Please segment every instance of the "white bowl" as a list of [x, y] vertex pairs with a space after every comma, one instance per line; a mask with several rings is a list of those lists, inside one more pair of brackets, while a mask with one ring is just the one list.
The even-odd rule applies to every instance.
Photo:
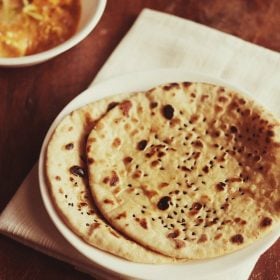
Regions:
[[21, 67], [34, 65], [48, 60], [68, 50], [79, 43], [81, 41], [92, 31], [99, 21], [104, 11], [106, 4], [106, 0], [81, 0], [81, 15], [79, 23], [77, 29], [76, 33], [70, 38], [66, 41], [49, 50], [38, 53], [37, 54], [20, 57], [10, 58], [0, 58], [0, 66], [5, 67]]
[[57, 117], [51, 126], [42, 145], [39, 162], [39, 179], [41, 195], [46, 209], [53, 222], [62, 235], [80, 252], [92, 261], [102, 266], [107, 270], [117, 272], [123, 276], [141, 279], [147, 279], [151, 280], [164, 279], [172, 280], [189, 279], [195, 280], [240, 279], [241, 272], [247, 275], [244, 279], [249, 275], [250, 271], [261, 254], [265, 251], [279, 238], [280, 226], [262, 239], [255, 242], [251, 245], [236, 252], [221, 257], [200, 261], [194, 261], [181, 264], [175, 264], [157, 265], [133, 263], [109, 254], [94, 247], [86, 243], [71, 231], [64, 223], [58, 214], [52, 202], [45, 179], [44, 172], [45, 153], [47, 144], [55, 128], [65, 115], [86, 104], [108, 96], [124, 92], [130, 92], [146, 90], [156, 85], [170, 82], [189, 81], [208, 82], [222, 85], [234, 89], [247, 95], [251, 95], [243, 90], [241, 90], [222, 80], [199, 74], [193, 73], [183, 69], [164, 69], [127, 74], [116, 78], [93, 86], [79, 95], [66, 106]]

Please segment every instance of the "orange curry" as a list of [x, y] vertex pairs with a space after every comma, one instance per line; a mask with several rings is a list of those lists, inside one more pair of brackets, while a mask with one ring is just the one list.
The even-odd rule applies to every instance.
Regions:
[[49, 49], [69, 39], [75, 32], [79, 21], [81, 8], [80, 0], [18, 0], [7, 8], [6, 2], [12, 0], [0, 0], [0, 57], [16, 57], [29, 55], [41, 52]]

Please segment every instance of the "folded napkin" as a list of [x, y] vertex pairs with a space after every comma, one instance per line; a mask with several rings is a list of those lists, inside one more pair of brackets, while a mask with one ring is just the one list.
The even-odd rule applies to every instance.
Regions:
[[[150, 10], [145, 9], [139, 16], [132, 27], [109, 58], [95, 79], [93, 83], [98, 83], [126, 73], [164, 68], [182, 68], [201, 73], [226, 80], [251, 92], [254, 98], [280, 117], [280, 54], [244, 41], [235, 37], [193, 22], [173, 16]], [[36, 165], [31, 171], [1, 215], [0, 220], [0, 232], [20, 242], [56, 258], [67, 262], [99, 279], [122, 279], [117, 275], [106, 271], [77, 252], [60, 234], [53, 225], [44, 208], [39, 191]], [[221, 276], [221, 279], [247, 279], [257, 260], [252, 259], [232, 275]]]

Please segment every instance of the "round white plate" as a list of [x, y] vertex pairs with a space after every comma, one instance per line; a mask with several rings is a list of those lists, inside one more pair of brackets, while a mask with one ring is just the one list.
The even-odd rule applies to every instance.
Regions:
[[125, 75], [94, 85], [71, 101], [61, 112], [54, 121], [49, 130], [42, 145], [39, 162], [39, 175], [40, 189], [44, 204], [49, 215], [57, 228], [60, 232], [70, 243], [74, 247], [85, 256], [107, 269], [121, 274], [125, 276], [143, 279], [213, 279], [223, 274], [232, 273], [232, 270], [250, 263], [255, 260], [275, 242], [279, 236], [280, 226], [264, 238], [255, 242], [246, 248], [231, 254], [222, 257], [201, 261], [193, 261], [182, 264], [172, 264], [160, 265], [140, 264], [127, 261], [109, 254], [87, 244], [70, 230], [62, 221], [56, 211], [52, 203], [48, 190], [44, 175], [44, 159], [46, 147], [52, 133], [55, 128], [65, 115], [78, 108], [86, 104], [105, 97], [121, 93], [147, 90], [157, 85], [169, 82], [192, 81], [206, 82], [213, 83], [228, 87], [250, 96], [250, 94], [231, 85], [224, 81], [203, 75], [190, 72], [183, 69], [163, 69], [151, 71], [134, 73]]

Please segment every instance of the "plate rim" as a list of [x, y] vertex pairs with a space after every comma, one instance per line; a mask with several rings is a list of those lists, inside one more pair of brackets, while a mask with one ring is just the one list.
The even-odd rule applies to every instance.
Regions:
[[[193, 276], [202, 271], [206, 274], [208, 279], [223, 273], [227, 273], [247, 261], [256, 261], [258, 257], [277, 241], [280, 231], [280, 227], [278, 227], [261, 239], [256, 241], [242, 249], [232, 253], [219, 257], [206, 260], [189, 262], [182, 264], [162, 264], [158, 265], [133, 263], [103, 251], [88, 244], [79, 237], [65, 224], [56, 211], [49, 193], [45, 177], [44, 164], [46, 147], [52, 133], [57, 125], [63, 118], [66, 115], [82, 106], [108, 96], [112, 96], [120, 93], [147, 90], [160, 84], [183, 81], [214, 83], [238, 91], [254, 100], [250, 93], [222, 79], [199, 73], [192, 72], [183, 68], [165, 68], [146, 71], [142, 71], [125, 74], [97, 83], [92, 84], [90, 87], [81, 93], [68, 103], [60, 112], [52, 123], [44, 139], [40, 152], [38, 174], [40, 191], [44, 206], [48, 214], [55, 226], [68, 242], [83, 255], [92, 261], [100, 265], [108, 271], [115, 272], [128, 277], [135, 277], [139, 279], [157, 279], [164, 275], [164, 279], [172, 279], [175, 274], [177, 279], [186, 277], [187, 273]], [[129, 80], [129, 84], [124, 82]], [[221, 266], [222, 262], [225, 265]]]

